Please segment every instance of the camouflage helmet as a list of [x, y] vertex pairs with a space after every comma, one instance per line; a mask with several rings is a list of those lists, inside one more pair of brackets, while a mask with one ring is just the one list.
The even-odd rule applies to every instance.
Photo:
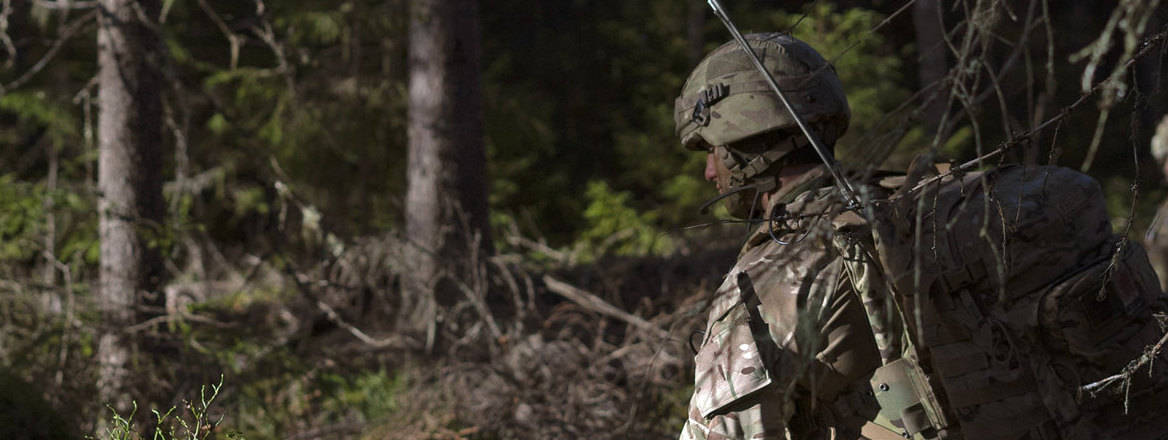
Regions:
[[[737, 42], [731, 41], [713, 50], [692, 72], [675, 102], [674, 116], [676, 132], [685, 147], [694, 150], [702, 150], [711, 146], [728, 145], [759, 134], [782, 130], [797, 131], [796, 123]], [[817, 134], [826, 145], [831, 145], [847, 129], [850, 113], [846, 97], [833, 67], [819, 53], [803, 42], [783, 33], [761, 33], [744, 36], [804, 121], [817, 130]]]

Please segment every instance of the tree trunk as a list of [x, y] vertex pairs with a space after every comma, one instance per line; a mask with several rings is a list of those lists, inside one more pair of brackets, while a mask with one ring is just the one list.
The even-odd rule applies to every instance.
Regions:
[[922, 111], [924, 125], [928, 134], [932, 135], [937, 132], [948, 104], [948, 91], [941, 82], [948, 72], [946, 57], [946, 49], [943, 38], [944, 32], [939, 0], [917, 0], [913, 8], [913, 17], [919, 56], [919, 84], [922, 89], [929, 88], [931, 92], [924, 94], [925, 106]]
[[[1138, 112], [1138, 125], [1134, 134], [1141, 144], [1147, 143], [1154, 134], [1161, 117], [1165, 114], [1165, 106], [1166, 96], [1163, 71], [1164, 58], [1163, 41], [1154, 44], [1162, 45], [1136, 62], [1135, 71], [1135, 80], [1133, 86], [1139, 93], [1136, 103], [1136, 108]], [[1154, 14], [1148, 19], [1146, 35], [1153, 34], [1162, 27], [1164, 20]]]
[[48, 157], [48, 171], [46, 179], [46, 190], [42, 202], [42, 208], [45, 215], [44, 234], [42, 238], [43, 251], [41, 273], [41, 282], [46, 287], [42, 295], [42, 306], [45, 313], [58, 317], [63, 312], [60, 292], [55, 288], [57, 267], [56, 266], [57, 258], [55, 252], [55, 245], [57, 237], [54, 194], [57, 190], [58, 178], [58, 161], [59, 155], [56, 143], [51, 140], [45, 143]]
[[705, 18], [709, 11], [708, 5], [705, 0], [690, 0], [688, 6], [686, 26], [687, 56], [689, 61], [689, 65], [695, 66], [701, 61], [705, 54], [705, 43], [704, 38]]
[[434, 330], [435, 300], [443, 301], [443, 289], [433, 290], [442, 269], [461, 261], [473, 250], [489, 252], [491, 247], [487, 219], [485, 154], [483, 140], [480, 74], [480, 38], [477, 0], [418, 0], [410, 3], [409, 53], [408, 168], [408, 188], [406, 202], [406, 237], [416, 245], [412, 281], [406, 295], [415, 307], [402, 307], [415, 323], [427, 326], [431, 344]]
[[[160, 254], [148, 244], [150, 231], [157, 231], [163, 219], [161, 129], [161, 76], [158, 68], [160, 43], [157, 33], [142, 18], [157, 18], [160, 8], [159, 0], [101, 0], [98, 36], [99, 95], [98, 138], [99, 158], [98, 163], [100, 258], [100, 277], [97, 297], [102, 319], [97, 355], [99, 364], [98, 396], [101, 403], [110, 405], [124, 414], [130, 402], [127, 392], [128, 363], [137, 343], [122, 331], [141, 317], [135, 311], [137, 305], [156, 302], [162, 275]], [[99, 420], [109, 419], [104, 412]]]

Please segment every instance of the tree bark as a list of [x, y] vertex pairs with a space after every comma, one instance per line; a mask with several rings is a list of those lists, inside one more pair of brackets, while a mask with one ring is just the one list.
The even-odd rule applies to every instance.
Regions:
[[431, 344], [433, 339], [436, 294], [433, 290], [442, 269], [466, 257], [476, 244], [479, 250], [490, 251], [490, 239], [487, 220], [485, 153], [483, 141], [480, 71], [480, 36], [477, 0], [418, 0], [410, 3], [409, 45], [408, 184], [406, 203], [406, 235], [416, 246], [412, 281], [406, 293], [416, 306], [402, 308], [416, 323], [428, 326]]
[[57, 262], [55, 251], [55, 246], [57, 234], [56, 226], [54, 194], [57, 190], [58, 178], [58, 155], [57, 145], [50, 140], [46, 145], [48, 164], [48, 171], [45, 184], [46, 191], [42, 201], [42, 208], [45, 214], [44, 236], [42, 238], [43, 253], [42, 257], [41, 282], [46, 287], [42, 297], [42, 306], [45, 313], [58, 317], [62, 311], [61, 295], [54, 287], [56, 282]]
[[149, 233], [158, 231], [163, 217], [161, 130], [161, 76], [158, 66], [161, 43], [157, 32], [144, 19], [158, 17], [160, 0], [101, 0], [98, 35], [98, 139], [99, 157], [98, 162], [100, 261], [99, 287], [97, 297], [102, 319], [97, 354], [99, 365], [98, 390], [100, 403], [110, 405], [124, 414], [130, 402], [127, 393], [128, 365], [136, 344], [123, 330], [142, 315], [135, 310], [143, 303], [156, 303], [162, 276], [160, 253], [149, 245]]
[[689, 65], [695, 66], [701, 61], [705, 54], [705, 43], [704, 38], [705, 18], [709, 11], [706, 1], [702, 0], [691, 0], [688, 4], [686, 27], [687, 55], [689, 61]]
[[[1163, 82], [1164, 78], [1164, 53], [1162, 45], [1137, 61], [1135, 68], [1135, 81], [1133, 85], [1139, 94], [1136, 106], [1138, 113], [1138, 125], [1135, 134], [1138, 140], [1142, 144], [1150, 141], [1155, 132], [1160, 119], [1165, 113], [1166, 94]], [[1154, 34], [1163, 24], [1164, 20], [1154, 14], [1148, 19], [1146, 35]], [[1155, 44], [1164, 45], [1163, 41]]]
[[922, 111], [924, 125], [928, 134], [934, 135], [940, 127], [941, 120], [948, 106], [948, 91], [941, 82], [948, 72], [945, 47], [943, 38], [944, 32], [939, 0], [917, 0], [913, 7], [913, 18], [919, 57], [918, 71], [919, 75], [919, 84], [922, 89], [928, 88], [932, 91], [924, 95], [925, 105]]

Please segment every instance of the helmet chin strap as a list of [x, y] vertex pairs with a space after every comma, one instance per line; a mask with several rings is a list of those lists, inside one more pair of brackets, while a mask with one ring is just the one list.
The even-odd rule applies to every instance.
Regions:
[[[756, 190], [755, 200], [762, 194], [775, 190], [778, 186], [776, 179], [772, 176], [764, 176], [766, 177], [753, 179], [758, 181], [752, 184], [735, 187], [705, 202], [700, 206], [699, 211], [703, 215], [708, 213], [710, 206], [722, 200], [749, 190]], [[751, 209], [751, 215], [755, 207], [753, 203]]]

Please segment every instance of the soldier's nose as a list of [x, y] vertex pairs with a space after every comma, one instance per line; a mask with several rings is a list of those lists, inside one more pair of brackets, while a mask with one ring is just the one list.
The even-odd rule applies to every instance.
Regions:
[[704, 176], [707, 181], [713, 182], [716, 180], [717, 176], [716, 166], [714, 154], [711, 152], [707, 154], [707, 159], [705, 168], [704, 172]]

